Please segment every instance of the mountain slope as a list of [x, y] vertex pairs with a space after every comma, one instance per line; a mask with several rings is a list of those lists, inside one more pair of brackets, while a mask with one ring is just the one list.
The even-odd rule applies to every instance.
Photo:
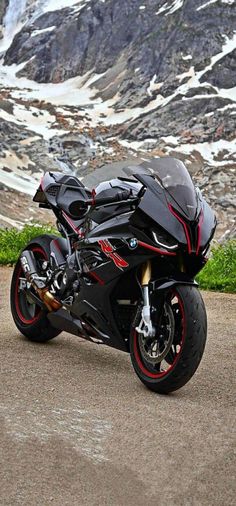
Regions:
[[[173, 154], [183, 159], [218, 211], [222, 231], [232, 226], [235, 211], [232, 185], [235, 177], [236, 153], [235, 132], [236, 96], [235, 70], [236, 64], [236, 2], [232, 0], [125, 0], [10, 0], [6, 17], [8, 26], [3, 27], [2, 60], [0, 75], [3, 96], [0, 102], [0, 118], [21, 128], [25, 135], [38, 135], [41, 141], [27, 154], [35, 166], [45, 170], [49, 162], [54, 167], [72, 165], [81, 176], [105, 161], [140, 156], [144, 153], [154, 155]], [[9, 14], [13, 14], [14, 4], [15, 8], [14, 22]]]

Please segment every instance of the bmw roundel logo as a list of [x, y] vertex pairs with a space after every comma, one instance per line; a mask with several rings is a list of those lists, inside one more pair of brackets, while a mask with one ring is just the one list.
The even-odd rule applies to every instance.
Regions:
[[135, 238], [131, 238], [129, 241], [129, 246], [131, 249], [135, 249], [137, 247], [138, 243], [136, 239]]

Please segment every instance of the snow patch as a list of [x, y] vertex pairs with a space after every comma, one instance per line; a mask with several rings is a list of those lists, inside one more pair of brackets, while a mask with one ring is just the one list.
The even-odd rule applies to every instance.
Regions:
[[170, 5], [170, 9], [166, 15], [172, 14], [173, 13], [179, 9], [183, 6], [184, 0], [175, 0], [171, 6]]
[[164, 12], [170, 8], [170, 6], [167, 1], [160, 9], [157, 10], [155, 14], [158, 15]]
[[218, 95], [224, 98], [227, 98], [233, 101], [236, 101], [236, 86], [234, 87], [225, 89], [221, 88], [222, 89], [216, 88]]
[[229, 36], [224, 36], [225, 40], [225, 42], [222, 47], [222, 51], [213, 56], [210, 63], [204, 70], [199, 72], [198, 74], [198, 78], [202, 77], [202, 75], [203, 75], [210, 70], [212, 70], [212, 67], [220, 60], [235, 49], [236, 47], [236, 32], [234, 32], [234, 34], [232, 38], [227, 37]]
[[[231, 39], [225, 36], [225, 41], [222, 47], [222, 51], [218, 53], [211, 58], [210, 64], [206, 66], [203, 70], [196, 72], [195, 71], [194, 67], [190, 67], [189, 71], [176, 77], [180, 80], [189, 75], [190, 79], [184, 84], [178, 87], [174, 93], [170, 96], [165, 99], [167, 101], [171, 101], [176, 95], [181, 94], [184, 96], [191, 88], [203, 88], [207, 85], [209, 86], [207, 82], [200, 83], [200, 79], [210, 70], [212, 70], [213, 66], [236, 48], [236, 31]], [[236, 87], [229, 89], [220, 89], [212, 85], [212, 89], [215, 90], [218, 95], [224, 98], [229, 98], [232, 100], [236, 101]], [[186, 99], [210, 98], [212, 95], [197, 95], [197, 96], [186, 98]], [[213, 98], [217, 96], [216, 94], [212, 94]]]
[[[158, 15], [164, 12], [166, 12], [166, 13], [165, 16], [172, 14], [183, 6], [184, 0], [174, 0], [171, 4], [168, 2], [167, 2], [154, 14]], [[169, 11], [167, 12], [165, 11]]]
[[[200, 10], [204, 9], [209, 6], [216, 3], [219, 0], [210, 0], [208, 1], [196, 9], [196, 11], [200, 11]], [[233, 5], [235, 2], [235, 0], [221, 0], [221, 3], [224, 4]]]
[[13, 189], [33, 196], [36, 191], [41, 174], [37, 174], [35, 178], [25, 172], [30, 164], [35, 165], [29, 158], [27, 155], [22, 155], [20, 159], [15, 152], [4, 150], [4, 156], [0, 158], [0, 179], [2, 184]]
[[3, 22], [4, 29], [3, 34], [3, 38], [0, 42], [0, 52], [4, 52], [9, 48], [14, 37], [17, 33], [23, 26], [22, 17], [25, 11], [26, 5], [26, 0], [10, 0]]
[[[208, 143], [184, 144], [177, 145], [174, 149], [176, 151], [187, 155], [191, 155], [195, 151], [199, 153], [202, 157], [207, 165], [217, 167], [230, 165], [235, 164], [236, 160], [236, 140], [232, 141], [223, 140], [219, 140], [214, 142]], [[221, 152], [223, 157], [223, 160], [216, 160]], [[225, 150], [227, 159], [224, 159], [225, 155], [223, 155], [223, 151]], [[168, 151], [169, 151], [174, 148], [169, 148]], [[228, 158], [230, 154], [231, 159]]]
[[177, 139], [179, 138], [169, 135], [171, 136], [165, 136], [161, 138], [166, 144], [178, 145], [179, 140]]
[[147, 87], [147, 92], [149, 96], [152, 96], [152, 93], [153, 87], [155, 83], [156, 77], [156, 73], [151, 80], [148, 89]]
[[[195, 152], [198, 152], [202, 157], [206, 165], [217, 167], [231, 165], [236, 163], [236, 140], [231, 141], [221, 140], [209, 143], [208, 142], [191, 144], [190, 143], [182, 144], [180, 142], [180, 137], [168, 136], [161, 137], [161, 140], [165, 142], [166, 155], [174, 151], [187, 155], [191, 155]], [[147, 138], [142, 141], [129, 141], [125, 139], [119, 141], [120, 144], [130, 150], [141, 152], [147, 152], [147, 147], [152, 150], [160, 144], [160, 140], [152, 138]], [[221, 160], [217, 159], [221, 153]]]
[[36, 30], [35, 30], [31, 33], [31, 37], [36, 37], [34, 36], [41, 35], [42, 33], [49, 32], [55, 30], [56, 26], [52, 26], [44, 29]]
[[205, 116], [209, 116], [213, 115], [217, 112], [224, 112], [228, 110], [235, 109], [236, 107], [236, 103], [232, 104], [229, 104], [223, 107], [215, 109], [214, 111], [209, 113], [205, 114]]
[[156, 146], [158, 142], [157, 139], [151, 138], [147, 138], [142, 141], [131, 141], [124, 139], [119, 140], [118, 142], [124, 147], [131, 150], [136, 151], [147, 152], [147, 145], [149, 145], [153, 148], [152, 149]]
[[186, 77], [194, 77], [195, 73], [193, 65], [189, 70], [183, 73], [176, 76], [176, 77], [180, 82]]
[[55, 116], [51, 115], [45, 110], [40, 110], [34, 107], [25, 108], [23, 105], [15, 103], [13, 110], [13, 114], [10, 114], [5, 111], [0, 109], [0, 118], [10, 123], [13, 123], [20, 126], [24, 126], [25, 128], [38, 134], [46, 140], [48, 140], [56, 135], [62, 135], [68, 133], [68, 130], [55, 129], [51, 127], [56, 120]]
[[196, 10], [199, 11], [206, 8], [207, 7], [212, 4], [217, 2], [219, 0], [209, 0], [209, 1], [197, 8]]
[[[10, 46], [14, 37], [20, 30], [25, 23], [26, 25], [28, 21], [32, 24], [37, 18], [46, 13], [66, 8], [70, 8], [76, 12], [78, 12], [86, 5], [92, 1], [90, 0], [35, 0], [29, 4], [27, 0], [10, 0], [5, 17], [3, 21], [3, 25], [5, 28], [3, 34], [3, 38], [0, 42], [0, 52], [5, 52]], [[34, 37], [40, 32], [35, 30]], [[43, 34], [43, 30], [39, 31]]]
[[41, 0], [37, 3], [41, 4], [40, 3], [42, 4], [43, 12], [47, 12], [54, 11], [62, 9], [71, 7], [75, 5], [77, 6], [79, 4], [86, 4], [86, 1], [88, 0], [47, 0], [43, 2]]
[[185, 56], [183, 55], [182, 54], [182, 59], [188, 61], [186, 60], [191, 60], [192, 59], [192, 55], [190, 54], [189, 54]]

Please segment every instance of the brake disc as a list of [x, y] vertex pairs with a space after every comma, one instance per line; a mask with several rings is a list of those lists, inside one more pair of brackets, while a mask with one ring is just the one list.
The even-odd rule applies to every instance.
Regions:
[[165, 303], [163, 315], [161, 320], [161, 324], [159, 328], [156, 333], [155, 337], [145, 337], [141, 334], [138, 335], [139, 347], [144, 359], [148, 362], [152, 364], [156, 364], [161, 362], [166, 356], [169, 352], [173, 343], [175, 330], [175, 321], [171, 306]]

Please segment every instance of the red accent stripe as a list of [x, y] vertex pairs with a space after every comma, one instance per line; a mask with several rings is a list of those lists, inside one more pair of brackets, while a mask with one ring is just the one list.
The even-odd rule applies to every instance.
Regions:
[[113, 252], [113, 246], [106, 240], [99, 240], [98, 243], [101, 247], [102, 251], [106, 254], [109, 254]]
[[60, 253], [61, 253], [61, 250], [57, 239], [55, 239], [52, 241], [55, 246]]
[[92, 206], [96, 205], [95, 204], [96, 189], [95, 191], [95, 189], [92, 189]]
[[138, 241], [138, 245], [147, 249], [154, 251], [159, 254], [169, 256], [176, 256], [176, 254], [175, 252], [171, 252], [159, 249], [160, 248], [155, 247], [141, 241]]
[[182, 300], [180, 298], [179, 294], [176, 293], [178, 292], [173, 292], [173, 295], [177, 297], [181, 312], [183, 326], [179, 352], [177, 353], [173, 363], [166, 371], [163, 371], [155, 374], [150, 372], [144, 365], [141, 360], [141, 359], [138, 348], [137, 339], [137, 331], [134, 331], [134, 352], [135, 358], [140, 369], [146, 376], [153, 379], [157, 379], [162, 377], [168, 374], [174, 368], [176, 364], [179, 360], [181, 353], [186, 334], [186, 322], [184, 308]]
[[103, 280], [94, 272], [89, 272], [89, 275], [95, 279], [100, 285], [104, 285], [105, 284], [104, 280]]
[[191, 242], [187, 225], [183, 219], [174, 211], [173, 207], [169, 204], [168, 203], [168, 207], [170, 211], [177, 219], [182, 225], [184, 228], [186, 238], [187, 242], [188, 252], [190, 254], [192, 253]]
[[103, 252], [109, 258], [114, 262], [117, 267], [121, 269], [129, 266], [129, 264], [121, 257], [115, 252], [114, 251], [112, 244], [110, 244], [108, 240], [99, 240], [98, 243], [100, 246]]
[[70, 226], [76, 234], [79, 234], [79, 228], [76, 228], [73, 222], [67, 215], [63, 210], [62, 213], [63, 216], [66, 220]]
[[43, 185], [44, 175], [42, 175], [40, 179], [40, 182], [39, 189], [41, 186], [42, 192], [44, 188], [43, 189]]
[[130, 265], [127, 262], [116, 253], [110, 253], [109, 256], [113, 261], [118, 268], [128, 267]]
[[200, 254], [199, 253], [201, 242], [201, 229], [204, 217], [203, 212], [201, 211], [199, 219], [198, 230], [198, 237], [197, 242], [196, 255]]

